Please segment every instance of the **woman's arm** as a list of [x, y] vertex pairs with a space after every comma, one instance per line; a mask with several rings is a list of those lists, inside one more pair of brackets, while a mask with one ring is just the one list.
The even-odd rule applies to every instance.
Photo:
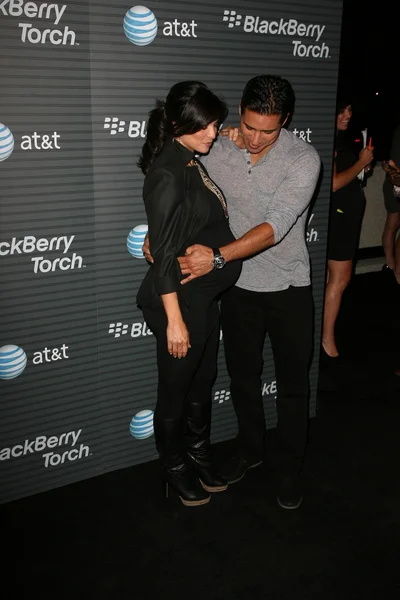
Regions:
[[149, 239], [154, 261], [151, 267], [154, 271], [156, 290], [162, 300], [167, 319], [167, 336], [168, 352], [176, 358], [183, 358], [190, 347], [189, 333], [183, 319], [179, 304], [177, 291], [181, 289], [181, 274], [177, 257], [177, 252], [179, 220], [183, 197], [183, 180], [165, 169], [153, 173], [147, 178], [144, 188], [144, 199], [149, 228]]
[[349, 168], [337, 174], [336, 167], [336, 154], [333, 168], [332, 187], [332, 191], [334, 192], [344, 187], [357, 177], [360, 172], [373, 161], [373, 148], [365, 147], [360, 151], [358, 160]]
[[190, 344], [189, 332], [183, 319], [179, 304], [178, 297], [176, 292], [161, 295], [161, 297], [166, 314], [168, 323], [167, 328], [167, 336], [168, 352], [176, 358], [184, 358], [187, 354]]

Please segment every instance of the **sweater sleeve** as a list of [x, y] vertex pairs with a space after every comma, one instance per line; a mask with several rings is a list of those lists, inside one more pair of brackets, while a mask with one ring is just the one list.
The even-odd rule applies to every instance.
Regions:
[[148, 230], [150, 249], [151, 254], [154, 260], [152, 267], [155, 271], [156, 290], [159, 295], [170, 293], [180, 289], [182, 276], [177, 257], [179, 233], [178, 229], [183, 197], [183, 178], [179, 177], [164, 169], [159, 169], [150, 174], [145, 182], [143, 194], [148, 223]]
[[265, 221], [269, 223], [273, 229], [275, 244], [280, 242], [288, 233], [302, 213], [306, 210], [310, 203], [316, 187], [320, 170], [320, 159], [316, 151], [309, 153], [305, 153], [300, 156], [290, 165], [287, 175], [277, 189], [265, 215]]

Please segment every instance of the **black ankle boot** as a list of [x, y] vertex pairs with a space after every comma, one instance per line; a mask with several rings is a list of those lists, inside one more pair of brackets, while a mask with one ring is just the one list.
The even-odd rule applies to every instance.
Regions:
[[196, 506], [205, 504], [209, 502], [211, 498], [210, 494], [206, 491], [200, 483], [195, 471], [183, 463], [175, 467], [169, 468], [163, 468], [163, 480], [165, 488], [165, 494], [168, 499], [169, 495], [169, 487], [172, 487], [174, 491], [178, 494], [182, 503], [186, 506]]
[[210, 439], [211, 419], [211, 403], [192, 403], [189, 404], [186, 415], [185, 432], [185, 439], [187, 455], [197, 473], [201, 483], [204, 489], [209, 492], [217, 492], [226, 490], [228, 486], [227, 482], [217, 471], [212, 462], [212, 455]]
[[162, 466], [162, 475], [166, 497], [169, 497], [169, 487], [172, 487], [178, 495], [185, 506], [196, 506], [208, 503], [210, 499], [210, 495], [204, 490], [197, 477], [196, 472], [187, 465], [185, 461], [185, 457], [182, 451], [182, 419], [159, 419], [155, 415], [154, 424], [154, 428], [157, 448], [160, 455], [160, 459]]

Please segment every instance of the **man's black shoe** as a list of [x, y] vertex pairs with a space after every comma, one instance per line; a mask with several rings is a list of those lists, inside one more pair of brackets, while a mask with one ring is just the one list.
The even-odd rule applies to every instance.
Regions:
[[278, 494], [277, 499], [278, 504], [283, 508], [289, 510], [293, 510], [299, 508], [302, 503], [302, 489], [301, 482], [299, 477], [284, 477], [280, 482]]
[[234, 455], [229, 461], [223, 468], [221, 466], [221, 473], [228, 483], [231, 484], [238, 482], [242, 479], [248, 470], [256, 467], [262, 464], [264, 460], [248, 460], [242, 456], [238, 455]]

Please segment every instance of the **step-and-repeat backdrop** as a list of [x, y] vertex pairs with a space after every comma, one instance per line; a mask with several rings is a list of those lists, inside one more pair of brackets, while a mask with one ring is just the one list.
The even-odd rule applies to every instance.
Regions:
[[[147, 225], [141, 194], [143, 177], [136, 164], [146, 133], [146, 119], [157, 98], [164, 98], [171, 85], [183, 79], [201, 79], [226, 100], [231, 111], [226, 124], [237, 125], [240, 94], [248, 78], [264, 73], [279, 74], [291, 80], [298, 101], [290, 129], [317, 148], [323, 163], [323, 178], [310, 214], [306, 233], [311, 257], [315, 304], [315, 341], [318, 350], [325, 274], [326, 242], [342, 7], [338, 0], [203, 0], [149, 1], [146, 7], [116, 0], [72, 1], [66, 4], [18, 0], [5, 0], [0, 3], [0, 26], [2, 101], [0, 121], [1, 216], [0, 223], [1, 286], [0, 369], [0, 462], [2, 503], [156, 458], [152, 420], [156, 397], [155, 339], [135, 304], [136, 292], [148, 266], [140, 250]], [[216, 441], [232, 438], [237, 431], [221, 344], [218, 377], [214, 390], [212, 439]], [[262, 387], [268, 429], [276, 425], [275, 401], [277, 392], [271, 349], [267, 339]], [[317, 354], [311, 372], [311, 417], [316, 411]]]

